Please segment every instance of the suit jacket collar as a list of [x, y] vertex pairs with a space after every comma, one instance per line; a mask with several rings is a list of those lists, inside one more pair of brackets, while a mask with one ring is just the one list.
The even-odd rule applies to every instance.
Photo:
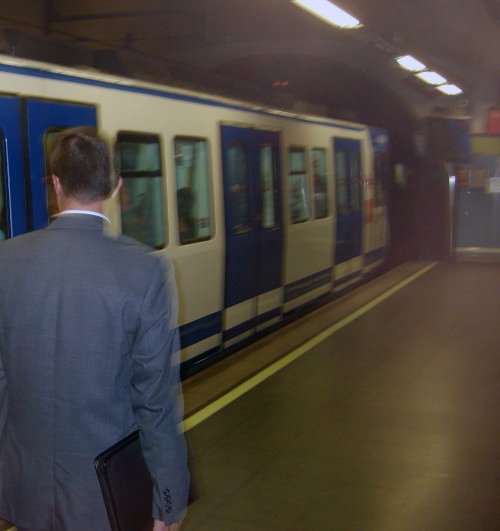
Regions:
[[47, 228], [48, 229], [74, 229], [103, 231], [104, 224], [108, 223], [101, 217], [88, 214], [65, 214], [53, 218]]

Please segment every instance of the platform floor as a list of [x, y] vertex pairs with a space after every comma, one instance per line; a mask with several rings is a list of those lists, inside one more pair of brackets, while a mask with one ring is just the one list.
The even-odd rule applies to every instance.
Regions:
[[[182, 530], [224, 531], [267, 530], [481, 531], [500, 530], [500, 267], [496, 264], [438, 264], [417, 279], [411, 280], [428, 265], [412, 261], [266, 337], [184, 382], [187, 436], [198, 498], [191, 506]], [[284, 367], [254, 387], [261, 374], [273, 372], [279, 363]]]
[[[288, 366], [187, 432], [194, 474], [200, 491], [200, 498], [192, 505], [182, 530], [430, 530], [500, 530], [500, 269], [498, 265], [440, 264], [319, 344]], [[335, 305], [319, 310], [318, 318], [340, 311]], [[300, 327], [294, 324], [284, 335], [295, 334]], [[268, 348], [279, 350], [280, 339]], [[364, 292], [376, 289], [371, 285], [358, 290]], [[187, 405], [191, 401], [187, 382]], [[387, 277], [374, 283], [387, 283]]]

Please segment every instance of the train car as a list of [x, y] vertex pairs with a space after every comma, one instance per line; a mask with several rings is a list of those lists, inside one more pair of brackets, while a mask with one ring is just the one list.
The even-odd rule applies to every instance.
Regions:
[[388, 227], [384, 176], [388, 153], [387, 135], [381, 130], [354, 123], [289, 113], [195, 92], [8, 57], [0, 57], [0, 240], [44, 227], [56, 210], [46, 157], [54, 134], [64, 128], [82, 125], [96, 126], [116, 142], [124, 183], [119, 197], [106, 203], [107, 212], [114, 228], [169, 255], [174, 263], [180, 303], [179, 317], [183, 370], [191, 370], [282, 321], [287, 316], [321, 298], [342, 291], [382, 264], [388, 244]]

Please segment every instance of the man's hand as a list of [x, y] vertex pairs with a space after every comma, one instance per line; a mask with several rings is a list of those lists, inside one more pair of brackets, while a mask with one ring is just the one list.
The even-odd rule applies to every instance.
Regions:
[[154, 524], [153, 531], [179, 531], [181, 526], [181, 522], [167, 525], [163, 522], [162, 521], [154, 520]]

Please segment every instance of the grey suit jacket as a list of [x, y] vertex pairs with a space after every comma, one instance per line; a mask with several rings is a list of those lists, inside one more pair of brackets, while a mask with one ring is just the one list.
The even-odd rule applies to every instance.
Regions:
[[93, 463], [97, 455], [139, 427], [144, 457], [154, 481], [153, 516], [168, 523], [180, 520], [187, 504], [188, 480], [185, 441], [177, 427], [182, 415], [180, 399], [178, 363], [179, 341], [174, 317], [177, 304], [170, 265], [146, 247], [125, 237], [112, 238], [104, 234], [102, 217], [83, 215], [62, 215], [45, 229], [0, 243], [0, 516], [22, 527], [58, 531], [105, 531], [109, 525]]

